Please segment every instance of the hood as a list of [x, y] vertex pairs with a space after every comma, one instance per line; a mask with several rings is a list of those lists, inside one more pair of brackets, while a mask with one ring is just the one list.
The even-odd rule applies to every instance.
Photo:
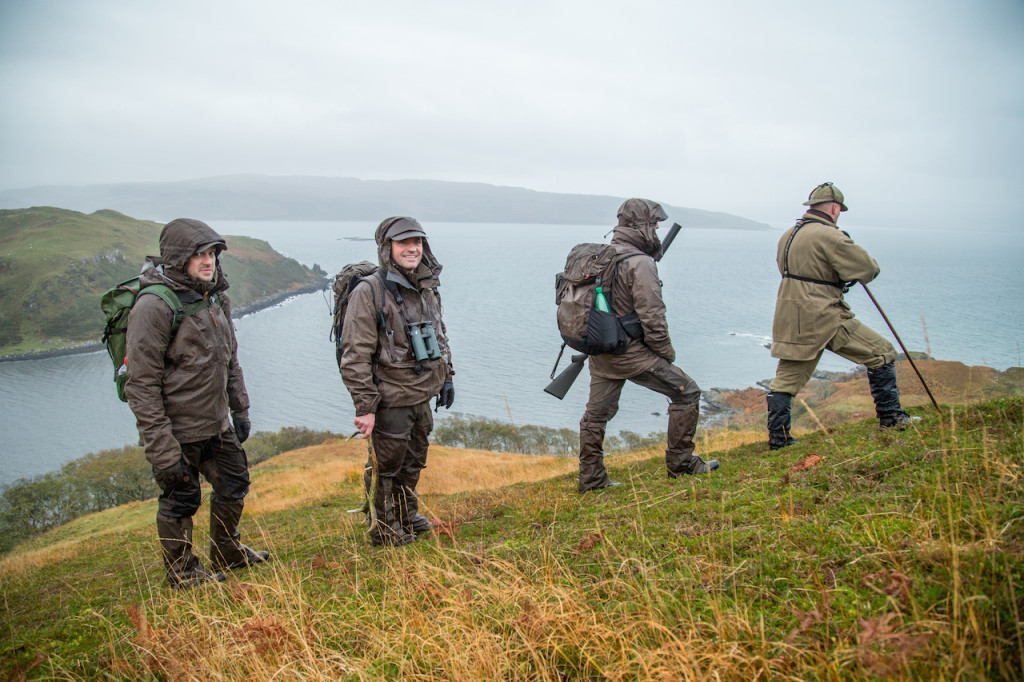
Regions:
[[[142, 270], [148, 279], [152, 278], [167, 283], [180, 290], [184, 288], [204, 292], [218, 293], [229, 287], [221, 269], [219, 254], [227, 248], [225, 239], [204, 222], [193, 219], [177, 219], [165, 225], [160, 235], [160, 257], [148, 256]], [[198, 251], [207, 249], [211, 246], [217, 246], [216, 275], [212, 283], [195, 282], [186, 273], [187, 261]]]
[[[391, 217], [381, 222], [375, 233], [375, 240], [378, 246], [378, 257], [379, 265], [383, 273], [391, 279], [398, 277], [404, 278], [404, 273], [396, 267], [391, 258], [391, 241], [394, 236], [414, 232], [422, 233], [423, 256], [415, 279], [420, 283], [427, 284], [426, 280], [438, 280], [442, 267], [433, 254], [423, 230], [419, 223], [415, 219], [407, 217]], [[439, 282], [434, 282], [430, 286], [436, 286]]]
[[164, 264], [184, 272], [188, 261], [202, 246], [206, 248], [215, 245], [219, 245], [218, 254], [227, 248], [225, 239], [203, 221], [192, 219], [177, 219], [164, 226], [160, 236], [160, 258]]
[[619, 223], [614, 229], [613, 243], [624, 243], [634, 247], [653, 257], [658, 255], [661, 250], [661, 243], [656, 232], [658, 223], [667, 219], [667, 215], [659, 203], [646, 199], [632, 198], [625, 201], [620, 207], [617, 214]]

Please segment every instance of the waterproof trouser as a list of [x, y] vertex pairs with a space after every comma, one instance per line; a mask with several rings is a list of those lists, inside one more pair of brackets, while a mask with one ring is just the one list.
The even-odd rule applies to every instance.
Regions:
[[899, 390], [896, 381], [895, 364], [891, 362], [875, 369], [868, 369], [867, 373], [870, 389], [880, 426], [884, 428], [894, 426], [909, 416], [901, 407]]
[[[627, 380], [665, 395], [670, 399], [666, 454], [666, 466], [669, 476], [687, 475], [703, 463], [694, 456], [694, 437], [699, 416], [700, 388], [693, 379], [680, 369], [662, 358], [658, 358], [657, 362], [648, 370]], [[580, 424], [580, 462], [578, 488], [580, 493], [613, 485], [604, 465], [603, 443], [607, 424], [617, 413], [620, 395], [627, 379], [611, 379], [591, 374], [590, 398]]]
[[238, 526], [250, 482], [246, 454], [238, 441], [233, 429], [229, 428], [219, 435], [202, 441], [181, 444], [183, 461], [189, 474], [189, 479], [172, 487], [162, 487], [158, 501], [157, 527], [164, 556], [169, 582], [176, 584], [194, 577], [195, 566], [202, 567], [193, 552], [192, 543], [193, 518], [201, 503], [200, 473], [212, 486], [210, 527], [211, 557], [215, 564], [225, 557], [229, 564], [241, 558], [242, 548]]
[[[419, 505], [416, 490], [421, 471], [425, 468], [429, 443], [428, 437], [434, 425], [428, 401], [417, 405], [391, 408], [383, 407], [377, 409], [372, 439], [378, 470], [378, 485], [372, 501], [378, 524], [370, 533], [372, 544], [398, 545], [411, 541], [413, 532], [424, 532], [430, 529], [429, 521], [419, 513]], [[372, 462], [368, 460], [364, 481], [368, 496], [371, 488]]]
[[767, 426], [769, 433], [769, 449], [776, 450], [793, 444], [797, 441], [790, 434], [791, 418], [791, 402], [792, 396], [786, 393], [776, 392], [769, 392], [766, 398], [767, 406]]

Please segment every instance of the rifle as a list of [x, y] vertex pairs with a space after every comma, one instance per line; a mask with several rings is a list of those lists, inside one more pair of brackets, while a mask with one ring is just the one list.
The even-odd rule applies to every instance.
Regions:
[[[555, 372], [567, 344], [563, 343], [551, 373], [552, 381], [544, 388], [545, 392], [561, 400], [566, 394], [582, 370], [584, 363], [588, 356], [582, 353], [573, 355], [569, 366], [555, 378]], [[660, 261], [682, 228], [680, 224], [674, 222], [662, 243], [660, 251], [654, 258], [656, 262]]]
[[566, 394], [582, 370], [585, 362], [588, 356], [582, 353], [573, 355], [569, 366], [555, 378], [554, 374], [564, 350], [564, 343], [551, 374], [552, 380], [544, 389], [545, 392], [561, 400]]
[[683, 227], [677, 223], [673, 223], [673, 224], [662, 243], [661, 249], [659, 253], [654, 259], [657, 262], [659, 262]]

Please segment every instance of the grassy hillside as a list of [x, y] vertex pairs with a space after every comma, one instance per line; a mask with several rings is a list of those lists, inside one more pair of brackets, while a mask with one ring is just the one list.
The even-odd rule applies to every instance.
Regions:
[[[99, 297], [109, 287], [137, 275], [146, 255], [159, 253], [158, 239], [162, 225], [134, 219], [107, 209], [88, 215], [58, 208], [39, 207], [30, 209], [0, 210], [0, 356], [99, 342], [104, 320], [99, 307]], [[275, 293], [297, 289], [320, 280], [315, 272], [273, 251], [266, 242], [243, 237], [230, 237], [228, 251], [221, 262], [231, 284], [231, 299], [236, 308], [245, 307]]]
[[[724, 680], [1019, 679], [1024, 662], [1024, 399], [1007, 398], [971, 406], [945, 406], [941, 421], [932, 409], [914, 408], [925, 420], [906, 432], [879, 432], [874, 420], [856, 421], [805, 434], [798, 445], [772, 454], [761, 441], [708, 453], [724, 463], [714, 474], [671, 481], [664, 476], [662, 455], [654, 449], [609, 457], [610, 472], [623, 486], [581, 496], [575, 493], [574, 460], [434, 448], [422, 479], [423, 509], [439, 521], [439, 532], [407, 548], [388, 551], [369, 547], [356, 509], [365, 450], [359, 441], [335, 441], [274, 458], [256, 469], [242, 530], [254, 545], [273, 551], [274, 564], [233, 574], [224, 585], [181, 594], [165, 589], [152, 526], [156, 503], [139, 503], [86, 517], [37, 540], [0, 563], [0, 581], [5, 607], [0, 643], [0, 674], [31, 679], [719, 679]], [[197, 522], [197, 545], [204, 548], [208, 537]]]

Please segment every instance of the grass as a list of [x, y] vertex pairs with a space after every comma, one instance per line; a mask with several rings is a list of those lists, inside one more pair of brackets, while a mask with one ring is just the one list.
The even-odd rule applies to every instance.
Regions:
[[[242, 526], [243, 538], [274, 553], [273, 564], [234, 573], [224, 585], [183, 593], [164, 588], [148, 502], [86, 517], [23, 548], [1, 563], [0, 672], [14, 679], [330, 680], [411, 679], [1015, 680], [1024, 666], [1024, 400], [1009, 398], [971, 406], [946, 406], [943, 422], [931, 410], [915, 409], [925, 420], [906, 432], [880, 432], [872, 419], [805, 433], [798, 445], [774, 453], [734, 432], [719, 450], [700, 453], [721, 460], [723, 469], [706, 476], [667, 480], [662, 455], [653, 449], [608, 458], [618, 488], [578, 496], [572, 460], [435, 448], [422, 478], [423, 509], [439, 521], [438, 532], [403, 549], [385, 550], [369, 547], [360, 515], [344, 513], [362, 503], [358, 484], [366, 451], [359, 442], [336, 441], [280, 456], [258, 467]], [[197, 521], [197, 546], [205, 549], [206, 537]]]

